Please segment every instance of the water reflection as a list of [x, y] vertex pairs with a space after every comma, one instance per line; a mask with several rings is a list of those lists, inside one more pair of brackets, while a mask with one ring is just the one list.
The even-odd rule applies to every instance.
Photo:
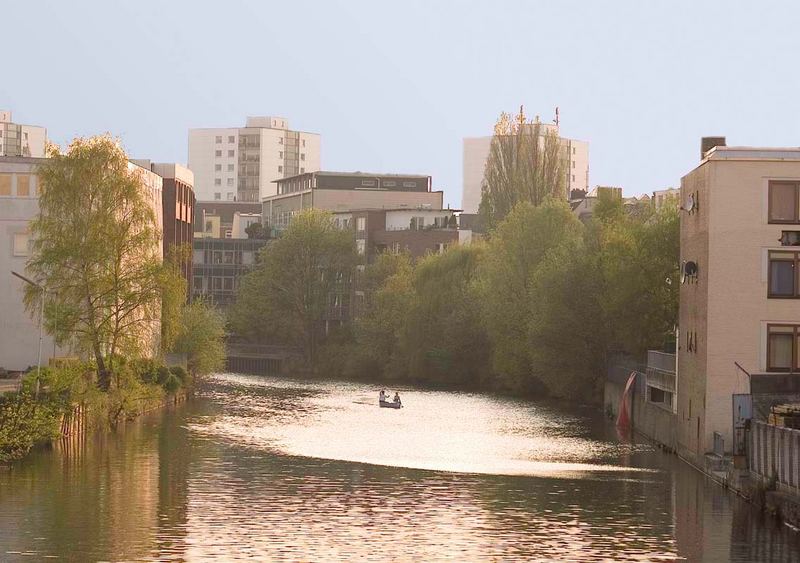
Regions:
[[748, 506], [716, 486], [708, 486], [698, 473], [645, 445], [619, 445], [602, 419], [589, 412], [567, 414], [553, 408], [475, 395], [413, 391], [404, 394], [405, 408], [398, 412], [377, 409], [372, 388], [346, 383], [308, 383], [227, 376], [219, 378], [202, 399], [130, 425], [123, 433], [37, 454], [9, 471], [0, 471], [0, 560], [31, 559], [21, 552], [70, 560], [270, 560], [393, 559], [444, 560], [512, 559], [580, 561], [604, 560], [787, 561], [800, 559], [800, 547], [795, 533], [757, 516]]

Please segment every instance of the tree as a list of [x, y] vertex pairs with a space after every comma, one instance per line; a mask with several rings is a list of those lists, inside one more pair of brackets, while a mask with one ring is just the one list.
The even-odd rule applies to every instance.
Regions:
[[265, 240], [269, 238], [269, 231], [264, 228], [263, 224], [259, 220], [259, 222], [252, 223], [245, 228], [245, 232], [249, 239], [254, 239]]
[[582, 236], [584, 227], [563, 202], [547, 200], [538, 208], [527, 202], [520, 202], [497, 227], [489, 241], [482, 276], [482, 292], [483, 316], [492, 346], [492, 366], [501, 387], [518, 391], [532, 391], [535, 384], [532, 380], [529, 332], [528, 328], [534, 319], [532, 304], [533, 281], [537, 271], [548, 256], [566, 245], [573, 249]]
[[496, 124], [485, 169], [479, 213], [485, 226], [491, 228], [504, 218], [519, 202], [528, 202], [537, 207], [549, 198], [565, 199], [565, 181], [563, 150], [556, 132], [545, 130], [538, 119], [529, 122], [521, 107], [518, 115], [514, 119], [508, 114], [502, 112]]
[[[64, 154], [53, 144], [48, 148], [49, 158], [37, 169], [40, 184], [39, 215], [31, 224], [33, 251], [27, 269], [30, 275], [47, 290], [47, 327], [59, 343], [69, 340], [82, 352], [94, 357], [98, 370], [98, 386], [108, 390], [118, 354], [141, 355], [157, 340], [163, 270], [161, 262], [160, 238], [152, 205], [142, 177], [130, 168], [126, 154], [117, 142], [107, 135], [85, 139], [75, 139]], [[26, 292], [26, 305], [34, 311], [41, 293], [30, 286]]]
[[412, 281], [414, 294], [401, 335], [401, 345], [407, 352], [408, 377], [414, 381], [475, 387], [485, 383], [488, 375], [488, 341], [481, 318], [480, 296], [477, 289], [478, 271], [484, 255], [484, 249], [479, 243], [467, 246], [453, 246], [442, 254], [429, 254], [417, 263]]
[[188, 371], [194, 377], [204, 375], [218, 371], [224, 367], [225, 357], [224, 337], [225, 333], [225, 322], [223, 316], [211, 306], [201, 301], [195, 301], [183, 308], [181, 319], [181, 330], [176, 340], [174, 348], [176, 352], [186, 354]]
[[365, 295], [365, 306], [359, 317], [354, 322], [355, 343], [349, 364], [349, 372], [359, 377], [370, 376], [374, 378], [386, 378], [399, 379], [407, 376], [407, 351], [404, 346], [403, 333], [414, 301], [413, 280], [413, 267], [410, 255], [406, 253], [383, 253], [365, 270], [362, 287]]
[[316, 209], [307, 209], [297, 214], [282, 235], [261, 250], [259, 264], [243, 279], [231, 317], [232, 325], [236, 333], [260, 341], [276, 341], [302, 347], [309, 365], [313, 366], [324, 329], [325, 320], [335, 297], [349, 299], [350, 281], [356, 261], [355, 245], [352, 232], [337, 229], [330, 214]]
[[162, 351], [172, 350], [181, 331], [182, 313], [187, 301], [187, 283], [182, 273], [182, 269], [188, 260], [191, 260], [192, 250], [189, 244], [173, 245], [165, 258], [162, 279], [161, 322], [161, 345]]

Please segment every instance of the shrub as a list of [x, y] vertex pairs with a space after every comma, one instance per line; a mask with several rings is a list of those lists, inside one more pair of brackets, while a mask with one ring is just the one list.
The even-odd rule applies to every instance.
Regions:
[[186, 385], [188, 381], [188, 374], [186, 370], [181, 366], [171, 366], [169, 369], [171, 373], [177, 377], [180, 381], [182, 385]]
[[168, 371], [168, 375], [165, 380], [162, 384], [163, 388], [169, 393], [175, 393], [182, 385], [181, 380], [174, 374]]
[[27, 392], [14, 395], [0, 396], [0, 462], [8, 462], [21, 457], [27, 453], [36, 443], [54, 438], [58, 433], [58, 424], [60, 411], [56, 404], [49, 402], [37, 402]]
[[162, 365], [157, 368], [157, 380], [158, 384], [164, 386], [166, 382], [172, 374], [171, 373], [168, 367]]
[[149, 358], [142, 358], [140, 359], [132, 360], [129, 365], [139, 380], [146, 384], [154, 384], [158, 383], [158, 367], [155, 361]]

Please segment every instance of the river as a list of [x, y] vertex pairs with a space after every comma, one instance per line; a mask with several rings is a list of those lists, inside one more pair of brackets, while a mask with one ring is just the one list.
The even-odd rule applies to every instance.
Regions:
[[682, 463], [645, 443], [620, 440], [604, 418], [592, 410], [567, 411], [556, 407], [477, 394], [401, 389], [403, 410], [378, 409], [376, 387], [356, 383], [299, 381], [227, 374], [215, 377], [199, 397], [185, 404], [146, 416], [117, 432], [37, 451], [12, 468], [0, 469], [0, 561], [59, 560], [67, 561], [364, 560], [719, 561], [800, 561], [800, 538]]

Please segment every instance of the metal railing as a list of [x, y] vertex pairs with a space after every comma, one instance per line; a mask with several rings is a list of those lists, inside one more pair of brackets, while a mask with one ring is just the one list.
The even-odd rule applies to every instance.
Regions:
[[800, 487], [800, 430], [780, 427], [757, 421], [752, 421], [749, 439], [749, 447], [747, 452], [748, 466], [750, 471], [768, 480], [774, 478], [779, 485], [797, 491]]
[[676, 373], [676, 356], [675, 354], [652, 350], [648, 350], [647, 364], [648, 368], [653, 368], [663, 372]]

